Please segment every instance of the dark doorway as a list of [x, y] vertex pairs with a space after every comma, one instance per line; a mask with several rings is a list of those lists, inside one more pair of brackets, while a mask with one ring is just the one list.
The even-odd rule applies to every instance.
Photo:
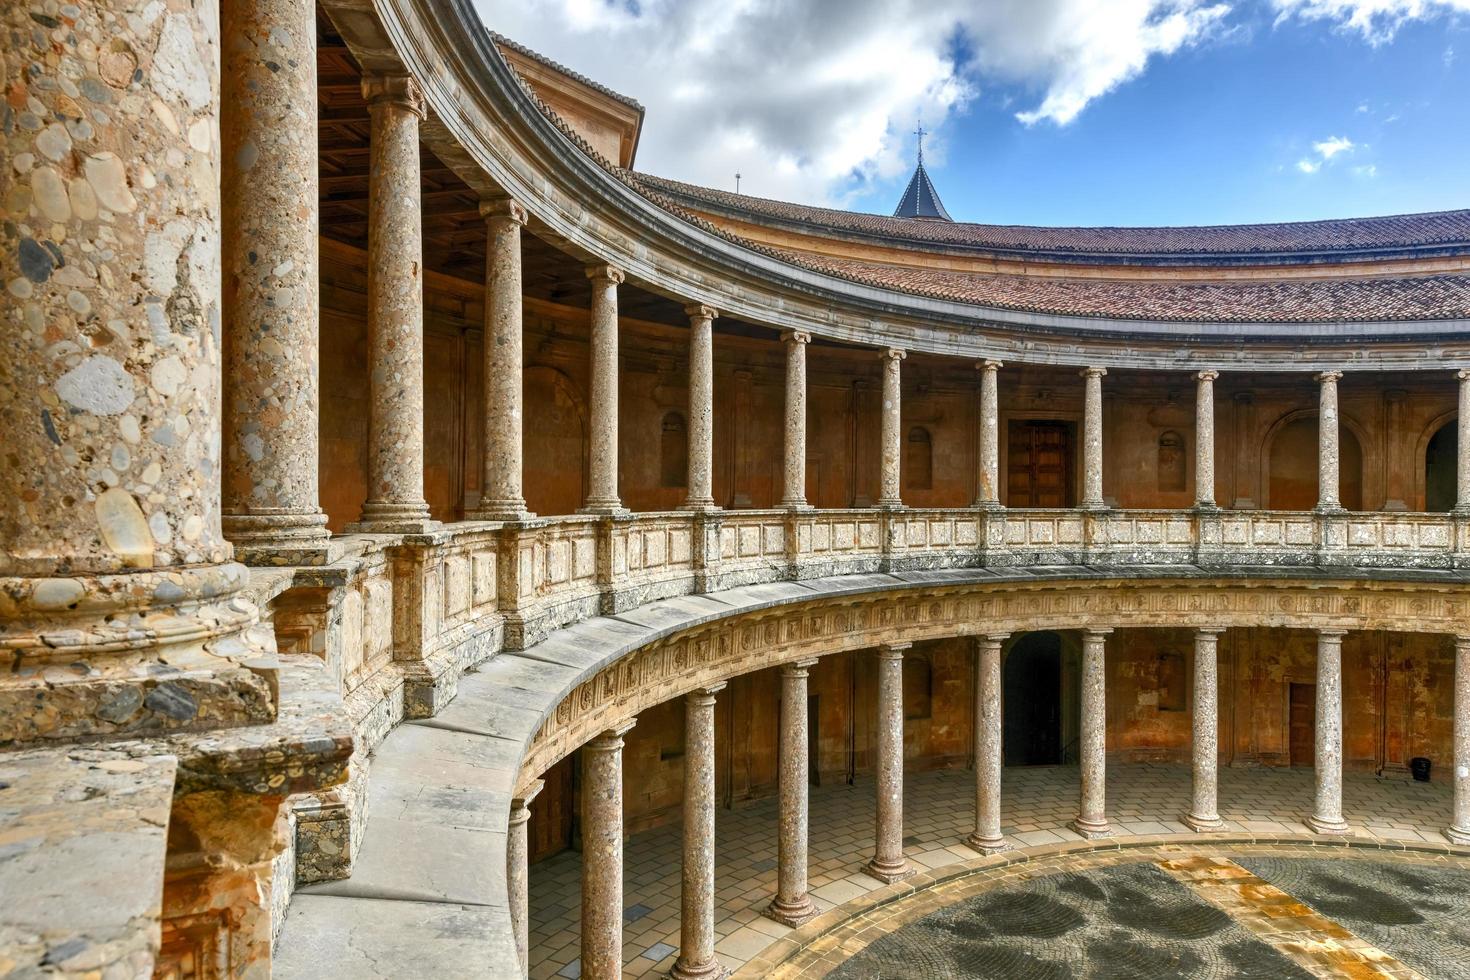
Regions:
[[534, 817], [529, 823], [529, 860], [535, 862], [572, 846], [574, 841], [574, 825], [575, 803], [574, 777], [579, 767], [579, 750], [557, 762], [544, 775], [544, 787], [532, 804]]
[[1006, 657], [1003, 674], [1003, 743], [1005, 764], [1009, 766], [1052, 765], [1062, 763], [1061, 710], [1061, 638], [1057, 633], [1044, 632], [1024, 635], [1014, 646]]
[[1289, 691], [1289, 764], [1294, 767], [1315, 767], [1315, 684], [1291, 683]]
[[1073, 425], [1068, 422], [1052, 420], [1012, 420], [1008, 425], [1007, 478], [1007, 505], [1013, 507], [1063, 508], [1075, 506], [1073, 486]]
[[[1269, 480], [1267, 490], [1267, 507], [1273, 510], [1305, 511], [1316, 508], [1319, 498], [1319, 434], [1317, 416], [1311, 415], [1298, 418], [1281, 426], [1272, 440], [1269, 451]], [[1355, 512], [1363, 509], [1362, 477], [1363, 473], [1362, 452], [1357, 438], [1346, 425], [1339, 425], [1339, 498], [1344, 509]]]
[[1458, 441], [1458, 420], [1452, 420], [1440, 428], [1428, 442], [1425, 459], [1425, 511], [1430, 512], [1450, 512], [1456, 505]]

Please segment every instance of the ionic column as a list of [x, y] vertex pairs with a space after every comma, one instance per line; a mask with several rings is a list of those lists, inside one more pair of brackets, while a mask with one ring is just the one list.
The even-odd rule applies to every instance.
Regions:
[[521, 237], [528, 213], [521, 205], [508, 197], [483, 201], [479, 209], [486, 223], [487, 239], [483, 342], [482, 405], [484, 451], [480, 501], [470, 518], [482, 520], [523, 520], [529, 518], [523, 490], [523, 288]]
[[878, 694], [875, 855], [864, 867], [866, 873], [888, 884], [911, 876], [915, 871], [905, 858], [903, 843], [903, 769], [904, 765], [903, 668], [904, 650], [910, 647], [910, 643], [892, 643], [878, 647]]
[[896, 348], [887, 348], [882, 353], [882, 398], [880, 428], [880, 491], [878, 507], [901, 507], [901, 458], [902, 448], [901, 403], [901, 363], [907, 352]]
[[1316, 789], [1313, 815], [1306, 822], [1318, 834], [1343, 834], [1349, 830], [1342, 813], [1342, 690], [1341, 651], [1344, 630], [1318, 630], [1316, 685], [1315, 775]]
[[1110, 836], [1112, 832], [1105, 815], [1106, 697], [1105, 690], [1105, 640], [1111, 629], [1099, 628], [1084, 630], [1081, 690], [1080, 754], [1081, 786], [1079, 814], [1070, 826], [1079, 834], [1090, 839]]
[[318, 496], [319, 330], [318, 301], [318, 187], [315, 5], [307, 0], [240, 0], [221, 4], [221, 178], [224, 365], [222, 527], [244, 561], [320, 564], [328, 536]]
[[688, 510], [716, 510], [712, 489], [713, 438], [713, 352], [712, 321], [719, 314], [712, 307], [696, 304], [685, 307], [690, 324], [687, 496], [682, 508]]
[[1337, 382], [1343, 376], [1341, 371], [1327, 371], [1315, 376], [1320, 385], [1319, 422], [1319, 500], [1316, 509], [1320, 511], [1339, 511], [1343, 509], [1340, 499], [1339, 418]]
[[805, 496], [806, 419], [806, 373], [805, 350], [811, 339], [810, 333], [795, 330], [783, 332], [782, 339], [787, 351], [786, 366], [783, 492], [781, 506], [788, 508], [804, 508], [808, 506]]
[[1470, 370], [1461, 369], [1456, 376], [1459, 382], [1458, 412], [1457, 425], [1458, 435], [1457, 458], [1457, 480], [1456, 511], [1462, 513], [1470, 512]]
[[684, 766], [680, 952], [670, 974], [677, 980], [706, 980], [724, 976], [726, 972], [715, 954], [714, 912], [715, 892], [715, 694], [726, 686], [720, 683], [694, 691], [686, 696], [686, 733]]
[[1102, 438], [1102, 404], [1101, 379], [1107, 372], [1105, 368], [1089, 367], [1080, 372], [1085, 381], [1084, 396], [1083, 441], [1083, 489], [1081, 507], [1086, 508], [1100, 508], [1104, 507], [1103, 486]]
[[590, 319], [591, 378], [590, 393], [590, 468], [589, 493], [583, 513], [615, 513], [623, 510], [618, 494], [618, 407], [619, 340], [617, 286], [624, 281], [624, 273], [606, 264], [589, 266], [585, 272], [592, 284]]
[[590, 980], [620, 980], [622, 969], [623, 883], [623, 815], [622, 736], [635, 725], [631, 720], [594, 738], [583, 747], [582, 855], [583, 859], [580, 948], [581, 976]]
[[975, 754], [976, 800], [975, 829], [966, 842], [986, 856], [1010, 849], [1001, 832], [1001, 788], [1003, 759], [1001, 690], [1002, 686], [1001, 649], [1008, 634], [991, 634], [977, 638], [977, 659], [975, 689]]
[[1207, 628], [1195, 631], [1194, 678], [1192, 697], [1192, 797], [1190, 809], [1182, 818], [1182, 822], [1200, 832], [1219, 830], [1224, 825], [1217, 810], [1218, 727], [1218, 689], [1217, 646], [1222, 629]]
[[1215, 450], [1213, 381], [1218, 377], [1219, 371], [1207, 370], [1197, 373], [1196, 432], [1196, 473], [1195, 506], [1202, 509], [1215, 509]]
[[1470, 636], [1460, 635], [1455, 638], [1456, 655], [1454, 681], [1453, 758], [1453, 807], [1451, 825], [1443, 832], [1448, 840], [1461, 845], [1470, 845]]
[[810, 667], [817, 661], [813, 658], [787, 664], [782, 667], [778, 786], [778, 893], [763, 914], [792, 928], [815, 916], [814, 902], [808, 892], [807, 864], [809, 800], [807, 682]]
[[981, 373], [979, 424], [979, 470], [976, 506], [987, 508], [999, 508], [999, 504], [998, 369], [1004, 365], [998, 360], [986, 360], [977, 365]]
[[544, 787], [544, 781], [538, 779], [533, 781], [526, 790], [512, 800], [507, 837], [507, 890], [509, 909], [522, 977], [528, 972], [529, 926], [529, 854], [528, 823], [531, 814], [530, 803]]
[[370, 391], [368, 496], [355, 531], [419, 532], [431, 523], [424, 492], [424, 395], [423, 294], [419, 145], [418, 130], [425, 109], [416, 83], [406, 75], [367, 75], [361, 82], [371, 115], [368, 239], [368, 316]]

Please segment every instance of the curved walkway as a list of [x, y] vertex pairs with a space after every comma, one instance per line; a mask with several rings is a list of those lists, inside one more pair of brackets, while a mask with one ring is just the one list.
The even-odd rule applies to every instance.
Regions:
[[[789, 951], [794, 931], [760, 916], [775, 888], [776, 800], [764, 799], [717, 813], [716, 912], [717, 954], [734, 971], [755, 959], [764, 965], [752, 976], [763, 976], [775, 953]], [[630, 837], [625, 849], [625, 977], [664, 976], [673, 962], [679, 940], [679, 826], [676, 822]], [[889, 887], [859, 870], [871, 854], [875, 810], [873, 780], [861, 777], [855, 784], [812, 789], [810, 882], [819, 910], [824, 912]], [[906, 849], [916, 868], [925, 870], [1006, 864], [1006, 857], [982, 859], [961, 841], [973, 828], [973, 773], [965, 769], [908, 774], [905, 793]], [[1450, 787], [1348, 773], [1344, 781], [1344, 810], [1357, 839], [1449, 849], [1440, 831], [1450, 818]], [[1313, 772], [1308, 769], [1224, 769], [1220, 773], [1220, 810], [1228, 833], [1238, 839], [1311, 836], [1302, 821], [1311, 811]], [[1195, 835], [1176, 819], [1189, 803], [1189, 771], [1187, 766], [1114, 764], [1107, 773], [1108, 812], [1118, 838], [1141, 844], [1177, 840], [1194, 844], [1210, 835]], [[577, 976], [580, 855], [567, 850], [531, 867], [531, 978]], [[1005, 770], [1003, 782], [1003, 830], [1018, 847], [1048, 848], [1083, 840], [1065, 827], [1076, 811], [1078, 770], [1070, 766]]]

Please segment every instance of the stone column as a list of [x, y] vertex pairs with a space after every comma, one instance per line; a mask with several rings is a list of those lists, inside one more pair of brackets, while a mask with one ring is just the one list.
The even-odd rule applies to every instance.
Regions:
[[618, 495], [619, 340], [617, 286], [625, 280], [622, 271], [608, 265], [592, 265], [585, 270], [592, 286], [590, 317], [591, 376], [590, 395], [590, 470], [589, 493], [583, 513], [618, 513], [624, 510]]
[[583, 747], [582, 834], [583, 861], [580, 948], [581, 977], [591, 980], [619, 980], [622, 972], [623, 882], [623, 811], [622, 736], [635, 725], [629, 721], [596, 737]]
[[529, 853], [528, 824], [531, 814], [530, 803], [544, 787], [544, 781], [537, 779], [512, 800], [507, 837], [507, 896], [521, 974], [525, 976], [529, 969], [528, 950], [529, 908]]
[[1315, 375], [1320, 386], [1319, 429], [1319, 500], [1316, 509], [1320, 511], [1339, 511], [1343, 509], [1340, 500], [1339, 454], [1339, 419], [1337, 383], [1343, 372], [1329, 371]]
[[238, 0], [221, 4], [221, 176], [224, 369], [222, 526], [241, 558], [252, 563], [320, 564], [326, 561], [327, 522], [318, 499], [319, 322], [318, 309], [318, 187], [315, 5], [307, 0]]
[[1453, 807], [1451, 824], [1444, 832], [1447, 839], [1459, 845], [1470, 845], [1470, 635], [1460, 635], [1455, 638], [1456, 655], [1454, 681], [1453, 758]]
[[1348, 826], [1342, 815], [1342, 690], [1341, 651], [1344, 630], [1318, 630], [1316, 702], [1315, 759], [1316, 792], [1313, 815], [1306, 822], [1313, 831], [1324, 834], [1343, 834], [1348, 832]]
[[882, 353], [882, 392], [880, 430], [880, 484], [879, 507], [901, 507], [901, 464], [902, 442], [901, 403], [901, 363], [907, 352], [896, 348], [887, 348]]
[[703, 980], [725, 976], [726, 972], [716, 956], [714, 947], [715, 891], [715, 694], [726, 686], [721, 682], [692, 692], [686, 697], [686, 737], [685, 741], [680, 942], [680, 953], [670, 974], [677, 980]]
[[713, 442], [713, 351], [712, 322], [718, 312], [709, 306], [695, 304], [685, 308], [690, 324], [688, 443], [688, 461], [687, 496], [682, 509], [703, 511], [717, 509], [712, 491]]
[[792, 928], [815, 916], [815, 907], [807, 888], [808, 802], [809, 795], [807, 689], [808, 669], [817, 661], [813, 658], [784, 665], [782, 671], [778, 785], [778, 893], [763, 914]]
[[528, 213], [518, 202], [504, 197], [481, 202], [480, 211], [486, 223], [487, 241], [483, 339], [482, 406], [484, 451], [480, 499], [470, 518], [481, 520], [524, 520], [530, 518], [523, 492], [523, 289], [521, 237]]
[[999, 508], [999, 450], [998, 369], [1004, 365], [998, 360], [986, 360], [977, 365], [981, 372], [979, 423], [979, 473], [976, 506], [984, 508]]
[[792, 330], [781, 334], [787, 352], [786, 365], [783, 494], [780, 506], [795, 509], [806, 508], [808, 504], [805, 498], [805, 477], [807, 397], [805, 350], [811, 339], [810, 333]]
[[1214, 382], [1220, 372], [1212, 370], [1197, 372], [1195, 507], [1202, 509], [1216, 510], [1215, 489]]
[[1456, 375], [1459, 383], [1457, 430], [1458, 435], [1457, 458], [1457, 480], [1456, 511], [1462, 513], [1470, 513], [1470, 370], [1461, 369]]
[[425, 110], [416, 82], [404, 75], [366, 75], [361, 84], [371, 112], [371, 150], [368, 228], [368, 316], [370, 393], [368, 497], [354, 531], [418, 532], [431, 525], [424, 490], [424, 400], [423, 289], [419, 148], [418, 129]]
[[1217, 643], [1223, 629], [1208, 628], [1195, 631], [1194, 678], [1192, 697], [1192, 797], [1190, 809], [1182, 818], [1182, 822], [1199, 832], [1219, 830], [1224, 826], [1217, 812], [1218, 725], [1218, 694]]
[[1002, 670], [1001, 651], [1008, 634], [991, 634], [977, 638], [974, 726], [976, 791], [975, 829], [966, 842], [982, 854], [991, 855], [1011, 848], [1001, 832], [1001, 786], [1003, 761], [1002, 722]]
[[1102, 430], [1102, 405], [1101, 378], [1107, 373], [1105, 368], [1089, 367], [1080, 372], [1085, 381], [1083, 431], [1083, 489], [1081, 507], [1086, 508], [1100, 508], [1105, 507], [1103, 493]]
[[1112, 832], [1105, 815], [1106, 695], [1105, 690], [1105, 643], [1109, 628], [1085, 629], [1083, 636], [1080, 743], [1081, 794], [1079, 814], [1071, 825], [1076, 832], [1089, 840], [1109, 836]]
[[892, 643], [878, 647], [878, 692], [875, 855], [863, 868], [866, 873], [886, 883], [891, 883], [911, 876], [915, 872], [904, 855], [903, 836], [904, 728], [903, 705], [903, 657], [910, 643]]

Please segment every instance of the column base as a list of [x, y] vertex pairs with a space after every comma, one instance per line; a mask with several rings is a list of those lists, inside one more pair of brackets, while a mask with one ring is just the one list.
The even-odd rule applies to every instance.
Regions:
[[1206, 816], [1200, 816], [1190, 813], [1181, 814], [1180, 820], [1193, 831], [1201, 833], [1221, 831], [1224, 826], [1224, 822], [1218, 815]]
[[794, 929], [816, 916], [817, 911], [809, 894], [804, 894], [799, 900], [790, 903], [784, 902], [778, 897], [771, 902], [762, 913], [765, 917]]
[[878, 510], [901, 510], [907, 507], [901, 500], [885, 499], [880, 499], [875, 505]]
[[465, 521], [477, 521], [507, 523], [522, 523], [535, 519], [536, 515], [532, 512], [526, 510], [523, 503], [520, 508], [503, 508], [498, 506], [478, 507], [465, 512]]
[[908, 878], [914, 875], [917, 869], [904, 859], [894, 863], [881, 863], [875, 858], [865, 863], [862, 867], [862, 872], [887, 884], [891, 884]]
[[326, 565], [340, 558], [340, 546], [334, 552], [324, 513], [265, 512], [226, 514], [221, 515], [222, 532], [233, 546], [235, 559], [248, 565], [265, 566]]
[[1068, 824], [1069, 828], [1084, 838], [1090, 840], [1102, 839], [1113, 836], [1113, 832], [1106, 820], [1094, 822], [1078, 817]]
[[808, 511], [816, 509], [803, 499], [794, 501], [788, 500], [782, 500], [778, 505], [779, 508], [793, 511]]
[[1442, 833], [1445, 838], [1452, 843], [1464, 846], [1470, 846], [1470, 830], [1461, 829], [1452, 826], [1444, 829]]
[[993, 512], [1006, 510], [1005, 506], [997, 500], [977, 500], [971, 505], [976, 509]]
[[626, 517], [631, 515], [631, 511], [622, 505], [621, 501], [617, 499], [610, 500], [590, 500], [582, 507], [577, 510], [577, 514], [599, 516]]
[[422, 502], [409, 503], [368, 501], [364, 504], [360, 519], [346, 528], [349, 533], [386, 533], [417, 534], [426, 533], [438, 527], [440, 523], [430, 518], [427, 504]]
[[1324, 819], [1314, 816], [1308, 818], [1305, 822], [1309, 829], [1318, 834], [1331, 835], [1344, 835], [1350, 833], [1350, 828], [1347, 822], [1341, 818]]
[[721, 509], [712, 498], [695, 500], [694, 499], [687, 500], [679, 506], [678, 510], [686, 512], [709, 513], [721, 511]]
[[991, 856], [1011, 850], [1012, 846], [1004, 837], [999, 835], [992, 837], [972, 833], [965, 838], [965, 844], [984, 856]]
[[731, 974], [715, 956], [705, 963], [694, 965], [687, 965], [681, 955], [676, 961], [668, 975], [673, 980], [722, 980]]

